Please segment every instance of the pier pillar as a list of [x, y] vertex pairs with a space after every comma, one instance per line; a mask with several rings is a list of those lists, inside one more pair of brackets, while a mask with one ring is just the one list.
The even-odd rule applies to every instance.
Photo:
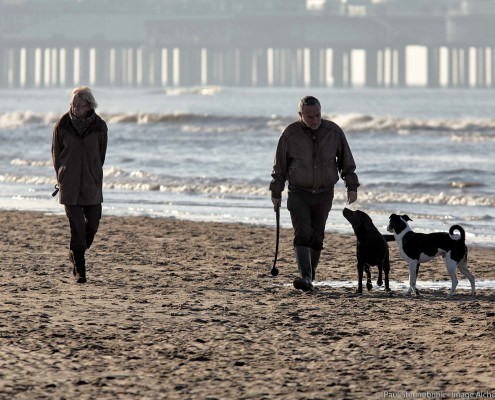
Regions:
[[113, 86], [119, 87], [123, 85], [123, 70], [124, 52], [122, 47], [118, 46], [113, 49], [113, 77], [112, 82]]
[[255, 54], [256, 62], [256, 86], [266, 87], [268, 84], [268, 65], [267, 48], [263, 48], [256, 50], [256, 56]]
[[310, 48], [310, 86], [316, 87], [326, 85], [326, 53], [324, 53], [320, 47]]
[[50, 53], [51, 61], [50, 66], [51, 64], [51, 79], [50, 79], [52, 87], [56, 87], [60, 86], [60, 60], [59, 49], [57, 48], [51, 48]]
[[333, 51], [332, 63], [332, 67], [333, 81], [334, 81], [333, 86], [337, 88], [341, 88], [344, 86], [343, 77], [343, 57], [344, 51], [340, 48], [334, 48]]
[[199, 85], [201, 82], [201, 50], [198, 48], [181, 48], [179, 52], [179, 85], [184, 86]]
[[27, 47], [25, 50], [25, 68], [24, 87], [29, 88], [35, 87], [36, 79], [35, 75], [36, 71], [36, 47]]
[[95, 48], [95, 66], [94, 64], [95, 72], [95, 85], [100, 86], [108, 86], [110, 82], [110, 51], [107, 47], [102, 45]]
[[252, 86], [253, 80], [253, 50], [250, 48], [241, 48], [239, 52], [239, 84], [242, 86], [248, 87]]
[[485, 52], [485, 48], [481, 47], [476, 49], [476, 87], [478, 87], [482, 88], [486, 86], [486, 68], [485, 64], [486, 60]]
[[122, 73], [122, 86], [128, 86], [129, 84], [129, 50], [127, 47], [123, 47], [121, 50]]
[[457, 52], [458, 59], [457, 63], [458, 67], [458, 77], [459, 87], [466, 87], [468, 83], [468, 79], [466, 75], [466, 69], [467, 71], [466, 64], [467, 54], [464, 48], [458, 48], [458, 54]]
[[227, 49], [223, 51], [223, 75], [222, 80], [225, 85], [230, 86], [235, 85], [236, 71], [236, 64], [235, 49]]
[[470, 79], [471, 71], [470, 52], [470, 48], [466, 46], [463, 50], [463, 74], [462, 72], [463, 78], [463, 86], [466, 87], [470, 87], [471, 84]]
[[206, 49], [206, 84], [210, 85], [214, 85], [217, 84], [216, 78], [216, 74], [215, 67], [216, 69], [215, 56], [215, 50], [211, 48]]
[[136, 67], [137, 62], [137, 58], [136, 53], [137, 53], [137, 49], [132, 47], [128, 47], [126, 50], [127, 57], [126, 62], [126, 78], [127, 86], [131, 87], [132, 86], [136, 86], [137, 82]]
[[89, 47], [85, 46], [81, 46], [79, 49], [79, 74], [78, 85], [89, 85], [90, 73], [89, 75], [90, 67], [90, 51]]
[[439, 87], [439, 48], [434, 46], [428, 47], [427, 66], [428, 75], [427, 78], [427, 86], [430, 88], [435, 88]]
[[383, 87], [382, 88], [386, 86], [386, 62], [385, 49], [380, 49], [378, 52], [378, 83], [379, 87]]
[[343, 77], [344, 87], [348, 88], [352, 87], [353, 84], [352, 79], [352, 61], [351, 52], [350, 50], [346, 50], [343, 54]]
[[150, 69], [149, 73], [150, 77], [150, 86], [154, 86], [157, 87], [162, 85], [162, 47], [152, 47], [149, 52], [149, 61]]
[[367, 48], [365, 51], [365, 86], [371, 88], [375, 88], [378, 86], [377, 73], [377, 48]]
[[167, 67], [166, 76], [166, 82], [167, 86], [174, 86], [176, 83], [174, 79], [175, 74], [174, 63], [175, 55], [174, 48], [170, 47], [168, 47], [166, 53], [166, 57], [167, 61], [166, 63]]
[[305, 86], [305, 75], [304, 54], [304, 50], [300, 48], [298, 48], [296, 52], [296, 60], [295, 58], [296, 66], [296, 86], [302, 87]]
[[6, 46], [4, 46], [1, 41], [0, 44], [0, 88], [2, 88], [7, 87], [8, 83], [8, 52]]
[[398, 87], [399, 75], [399, 58], [398, 49], [394, 48], [390, 48], [390, 87]]
[[273, 71], [272, 85], [275, 86], [281, 86], [281, 73], [282, 69], [281, 60], [281, 50], [278, 48], [274, 48], [272, 54], [272, 59]]
[[491, 80], [491, 86], [492, 88], [495, 87], [495, 48], [492, 47], [490, 48], [491, 52], [491, 68], [490, 72]]
[[65, 85], [66, 87], [70, 87], [74, 86], [74, 75], [75, 77], [74, 70], [75, 66], [74, 59], [74, 48], [72, 47], [66, 47], [65, 50]]
[[12, 47], [14, 48], [11, 48], [10, 67], [11, 75], [10, 85], [9, 86], [13, 88], [18, 88], [21, 86], [20, 83], [20, 48], [16, 47]]
[[448, 62], [448, 82], [447, 84], [449, 88], [456, 87], [458, 86], [458, 77], [457, 52], [457, 48], [453, 47], [449, 47]]
[[283, 51], [283, 61], [284, 65], [283, 78], [283, 82], [284, 86], [296, 86], [297, 79], [296, 76], [296, 69], [297, 65], [296, 60], [296, 53], [294, 49], [289, 48], [285, 48]]
[[47, 75], [48, 65], [49, 61], [50, 61], [47, 53], [47, 49], [43, 47], [39, 49], [40, 59], [40, 75], [39, 86], [41, 87], [45, 87], [49, 86], [48, 81]]
[[402, 46], [397, 49], [396, 48], [396, 53], [397, 61], [396, 59], [397, 75], [397, 79], [396, 83], [399, 88], [405, 88], [406, 86], [406, 52], [405, 47]]

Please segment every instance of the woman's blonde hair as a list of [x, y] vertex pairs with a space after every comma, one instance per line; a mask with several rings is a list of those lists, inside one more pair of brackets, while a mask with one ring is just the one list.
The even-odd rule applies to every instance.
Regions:
[[88, 104], [92, 109], [96, 109], [98, 105], [90, 88], [86, 86], [80, 86], [75, 88], [74, 88], [72, 92], [72, 97], [76, 96]]

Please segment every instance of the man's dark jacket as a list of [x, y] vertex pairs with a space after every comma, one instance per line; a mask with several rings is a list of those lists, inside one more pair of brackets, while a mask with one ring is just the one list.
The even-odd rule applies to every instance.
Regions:
[[280, 137], [275, 156], [270, 188], [273, 198], [280, 198], [285, 186], [285, 181], [289, 182], [289, 190], [302, 190], [314, 193], [319, 193], [333, 189], [339, 178], [339, 173], [342, 178], [348, 191], [357, 191], [359, 184], [358, 178], [355, 172], [356, 166], [344, 133], [340, 127], [332, 121], [322, 120], [319, 128], [314, 131], [300, 121], [294, 122], [287, 127]]

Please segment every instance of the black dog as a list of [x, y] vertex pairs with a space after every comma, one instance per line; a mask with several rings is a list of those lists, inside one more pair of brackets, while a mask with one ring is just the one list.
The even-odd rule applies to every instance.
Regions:
[[389, 283], [389, 275], [390, 267], [388, 241], [394, 241], [394, 235], [382, 235], [375, 226], [371, 218], [364, 212], [359, 210], [353, 211], [345, 207], [342, 214], [351, 224], [357, 239], [356, 250], [357, 254], [358, 286], [357, 293], [362, 293], [362, 285], [363, 271], [365, 271], [367, 276], [367, 281], [366, 286], [368, 290], [372, 289], [370, 266], [377, 265], [379, 272], [377, 283], [379, 287], [383, 284], [382, 277], [382, 270], [385, 276], [385, 290], [390, 292]]

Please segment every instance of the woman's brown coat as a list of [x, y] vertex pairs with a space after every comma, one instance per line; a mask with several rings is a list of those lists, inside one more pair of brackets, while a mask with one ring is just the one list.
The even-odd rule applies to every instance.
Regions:
[[66, 205], [95, 205], [103, 202], [102, 188], [103, 178], [103, 166], [105, 159], [107, 144], [107, 125], [97, 114], [94, 121], [82, 135], [78, 134], [71, 122], [68, 112], [56, 123], [53, 130], [52, 151], [52, 158], [57, 177], [59, 191], [59, 203]]

